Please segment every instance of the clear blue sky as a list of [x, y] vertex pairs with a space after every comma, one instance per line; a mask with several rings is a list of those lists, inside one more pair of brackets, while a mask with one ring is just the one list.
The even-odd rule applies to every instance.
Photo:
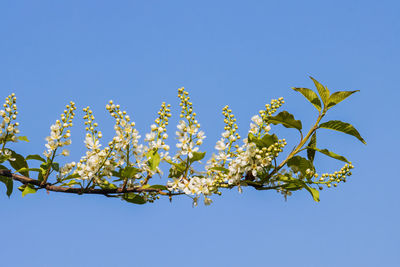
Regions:
[[[12, 91], [18, 95], [20, 129], [32, 142], [15, 147], [23, 154], [41, 153], [51, 124], [56, 120], [68, 101], [74, 100], [80, 108], [90, 104], [107, 138], [111, 135], [112, 121], [103, 107], [110, 98], [121, 104], [136, 122], [141, 133], [147, 131], [162, 101], [172, 103], [175, 123], [178, 109], [177, 87], [185, 86], [191, 93], [195, 110], [207, 136], [203, 149], [210, 153], [223, 127], [221, 109], [228, 103], [237, 116], [242, 135], [247, 131], [250, 118], [272, 98], [286, 97], [285, 108], [309, 125], [315, 117], [314, 108], [289, 87], [296, 86], [313, 87], [307, 75], [312, 75], [333, 90], [362, 90], [332, 110], [329, 119], [339, 119], [354, 124], [369, 144], [365, 146], [352, 137], [326, 131], [320, 141], [321, 147], [330, 148], [352, 160], [356, 168], [349, 182], [336, 189], [321, 192], [321, 203], [314, 203], [306, 191], [296, 193], [286, 201], [276, 192], [258, 192], [248, 189], [242, 194], [232, 191], [214, 199], [213, 206], [192, 208], [190, 199], [184, 197], [175, 199], [172, 204], [165, 200], [141, 206], [99, 196], [76, 196], [42, 192], [22, 198], [16, 189], [9, 201], [2, 184], [0, 190], [1, 231], [0, 250], [2, 266], [272, 266], [344, 266], [400, 266], [399, 193], [400, 182], [398, 173], [399, 129], [400, 5], [397, 1], [102, 1], [2, 1], [0, 5], [0, 96], [3, 100]], [[73, 132], [72, 159], [78, 160], [83, 151], [82, 125], [78, 120]], [[341, 165], [320, 156], [316, 161], [329, 171]], [[292, 131], [276, 127], [280, 137], [296, 138]], [[175, 131], [174, 122], [169, 129], [170, 137]]]

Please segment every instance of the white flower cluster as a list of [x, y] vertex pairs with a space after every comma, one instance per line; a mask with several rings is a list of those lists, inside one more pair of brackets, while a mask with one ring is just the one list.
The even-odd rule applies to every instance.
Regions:
[[[181, 173], [180, 177], [176, 178], [172, 181], [168, 181], [167, 185], [170, 191], [181, 191], [188, 195], [196, 195], [195, 202], [196, 203], [197, 199], [200, 194], [204, 195], [206, 204], [210, 204], [211, 200], [205, 196], [210, 195], [215, 189], [212, 178], [196, 177], [198, 176], [189, 177], [191, 174], [191, 160], [196, 152], [199, 152], [199, 147], [203, 142], [206, 137], [203, 131], [199, 130], [200, 125], [196, 118], [196, 114], [193, 110], [193, 106], [187, 91], [183, 88], [178, 88], [178, 96], [180, 99], [181, 112], [180, 117], [181, 119], [177, 127], [178, 131], [176, 131], [178, 142], [175, 146], [179, 149], [173, 158], [174, 164], [187, 164], [185, 172]], [[172, 170], [177, 171], [175, 165], [172, 165]]]
[[193, 157], [193, 153], [199, 150], [198, 146], [202, 144], [205, 136], [203, 131], [199, 131], [200, 125], [196, 119], [196, 114], [193, 110], [193, 106], [187, 91], [183, 87], [178, 89], [178, 96], [180, 99], [181, 112], [180, 117], [185, 120], [180, 121], [177, 127], [179, 131], [176, 131], [178, 142], [176, 146], [178, 149], [177, 153], [174, 157], [175, 160], [182, 160], [182, 156], [187, 156], [189, 159]]
[[15, 158], [12, 157], [12, 153], [9, 149], [3, 148], [4, 149], [0, 149], [0, 163], [2, 163], [6, 161], [6, 160], [15, 161]]
[[13, 122], [17, 117], [18, 112], [17, 110], [16, 101], [16, 97], [14, 93], [7, 97], [4, 104], [3, 103], [4, 111], [2, 108], [0, 111], [0, 116], [2, 117], [2, 121], [0, 124], [0, 144], [2, 144], [2, 149], [4, 149], [4, 147], [5, 143], [9, 141], [16, 142], [16, 139], [17, 140], [15, 135], [19, 133], [19, 128], [18, 130], [19, 123], [17, 122]]
[[168, 181], [168, 186], [171, 190], [175, 191], [179, 191], [180, 190], [189, 195], [200, 195], [198, 194], [210, 195], [212, 191], [213, 184], [213, 180], [210, 178], [205, 178], [193, 176], [190, 180], [174, 178], [173, 181]]
[[[227, 185], [239, 185], [242, 178], [247, 174], [251, 174], [254, 179], [268, 167], [273, 159], [285, 144], [285, 140], [280, 140], [268, 147], [258, 148], [256, 144], [251, 142], [246, 138], [242, 147], [235, 146], [236, 151], [232, 152], [232, 145], [238, 138], [237, 134], [234, 135], [236, 127], [234, 117], [230, 110], [227, 106], [222, 110], [225, 117], [224, 121], [226, 125], [222, 134], [222, 139], [218, 141], [215, 147], [218, 151], [218, 155], [214, 156], [208, 163], [206, 167], [209, 175], [214, 175], [216, 184], [222, 187], [227, 187]], [[260, 110], [260, 116], [256, 115], [251, 118], [249, 133], [259, 138], [263, 135], [267, 134], [272, 129], [268, 123], [268, 117], [272, 115], [284, 102], [282, 98], [278, 100], [272, 100], [271, 103], [266, 105], [266, 110]], [[225, 162], [228, 162], [227, 172], [213, 171], [219, 167], [225, 168]]]
[[[102, 150], [100, 150], [101, 145], [100, 140], [102, 137], [102, 133], [96, 129], [98, 124], [94, 122], [94, 117], [89, 107], [87, 107], [82, 110], [87, 114], [84, 116], [87, 133], [84, 142], [88, 150], [86, 153], [76, 165], [76, 169], [74, 173], [79, 175], [78, 179], [87, 180], [93, 179], [97, 182], [101, 182], [101, 176], [112, 176], [112, 171], [116, 169], [117, 164], [113, 158], [117, 154], [113, 150], [117, 143], [113, 141], [117, 139], [116, 137], [111, 143], [110, 141], [110, 147], [107, 147]], [[121, 144], [118, 145], [122, 146]]]
[[116, 153], [115, 156], [115, 160], [118, 166], [120, 166], [126, 163], [133, 162], [137, 163], [141, 161], [142, 149], [142, 145], [139, 145], [139, 140], [141, 137], [139, 133], [135, 128], [135, 122], [131, 121], [130, 117], [126, 111], [120, 111], [120, 105], [115, 105], [111, 100], [106, 107], [110, 114], [116, 121], [115, 126], [114, 124], [115, 135], [113, 139], [109, 144], [110, 148], [112, 146]]
[[81, 158], [80, 162], [77, 163], [77, 169], [73, 172], [79, 174], [79, 179], [85, 180], [89, 180], [93, 178], [96, 182], [100, 182], [100, 178], [103, 176], [111, 177], [112, 173], [115, 169], [117, 165], [110, 156], [115, 155], [115, 152], [110, 152], [113, 150], [107, 146], [105, 149], [99, 151], [97, 150], [91, 150], [86, 152], [86, 155]]
[[[61, 121], [57, 120], [50, 128], [51, 129], [50, 136], [46, 137], [47, 144], [45, 145], [47, 149], [43, 154], [49, 159], [53, 160], [56, 155], [57, 149], [71, 144], [71, 136], [70, 131], [68, 128], [72, 127], [72, 121], [75, 115], [75, 109], [76, 111], [75, 103], [71, 101], [69, 106], [67, 104], [66, 109], [62, 115], [61, 113]], [[69, 155], [69, 151], [65, 148], [61, 153], [62, 155], [67, 156]]]
[[182, 119], [177, 126], [178, 130], [176, 133], [178, 140], [176, 147], [179, 149], [177, 153], [174, 158], [176, 159], [186, 155], [190, 158], [193, 158], [193, 153], [198, 151], [199, 149], [198, 145], [201, 145], [205, 136], [203, 131], [198, 131], [200, 124], [194, 125], [195, 124], [189, 125]]
[[209, 178], [198, 177], [194, 176], [189, 180], [182, 178], [178, 179], [174, 177], [173, 181], [168, 181], [167, 186], [171, 191], [181, 191], [188, 195], [194, 195], [196, 196], [195, 200], [195, 204], [197, 204], [197, 198], [202, 194], [204, 197], [204, 203], [207, 205], [211, 204], [212, 200], [206, 197], [213, 193], [216, 188], [215, 188], [213, 179]]
[[70, 162], [72, 163], [68, 163], [61, 167], [60, 168], [59, 173], [57, 175], [57, 179], [62, 179], [68, 175], [74, 168], [75, 166], [76, 168], [76, 163], [74, 162]]
[[247, 173], [251, 173], [255, 177], [257, 177], [257, 173], [262, 171], [264, 168], [269, 166], [272, 158], [270, 153], [265, 149], [258, 149], [254, 143], [247, 143], [238, 149], [237, 157], [232, 160], [229, 164], [229, 172], [226, 176], [225, 180], [230, 184], [237, 184], [243, 176]]

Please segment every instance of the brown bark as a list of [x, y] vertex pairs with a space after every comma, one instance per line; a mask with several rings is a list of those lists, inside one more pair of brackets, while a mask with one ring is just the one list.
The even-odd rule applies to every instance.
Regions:
[[36, 186], [39, 188], [47, 189], [45, 190], [49, 191], [78, 194], [100, 194], [104, 195], [113, 194], [134, 193], [147, 192], [156, 192], [160, 194], [167, 195], [171, 195], [170, 193], [164, 192], [159, 189], [138, 187], [130, 188], [103, 189], [99, 188], [90, 188], [86, 189], [80, 188], [73, 188], [69, 187], [52, 185], [51, 183], [42, 184], [42, 182], [34, 179], [17, 174], [13, 173], [9, 170], [1, 169], [0, 172], [0, 176], [9, 177], [16, 181], [18, 181], [24, 184], [28, 184]]

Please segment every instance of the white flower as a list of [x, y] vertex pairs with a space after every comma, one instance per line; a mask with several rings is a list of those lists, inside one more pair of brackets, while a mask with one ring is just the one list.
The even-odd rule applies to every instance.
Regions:
[[226, 153], [222, 152], [220, 152], [216, 158], [218, 160], [227, 161], [228, 159], [228, 155]]
[[178, 125], [177, 127], [181, 132], [185, 132], [186, 130], [186, 126], [187, 128], [185, 121], [181, 120]]
[[156, 133], [154, 132], [152, 132], [145, 135], [145, 138], [146, 136], [145, 141], [153, 141], [155, 139]]
[[255, 115], [250, 119], [259, 126], [261, 126], [263, 122], [261, 117], [259, 115]]
[[207, 137], [203, 134], [206, 134], [202, 131], [199, 131], [197, 135], [197, 138], [201, 140], [205, 139]]
[[97, 149], [102, 145], [100, 145], [98, 140], [96, 140], [94, 141], [92, 136], [88, 134], [85, 139], [84, 143], [85, 143], [87, 148], [93, 150]]
[[191, 135], [195, 135], [197, 133], [198, 129], [195, 125], [193, 125], [186, 131]]
[[222, 133], [222, 137], [227, 138], [229, 137], [230, 133], [229, 131], [224, 131], [226, 132]]
[[70, 151], [66, 149], [62, 149], [64, 150], [60, 153], [64, 156], [69, 156], [70, 155]]
[[224, 139], [217, 141], [215, 148], [216, 149], [220, 151], [222, 151], [226, 149], [226, 146], [223, 140]]

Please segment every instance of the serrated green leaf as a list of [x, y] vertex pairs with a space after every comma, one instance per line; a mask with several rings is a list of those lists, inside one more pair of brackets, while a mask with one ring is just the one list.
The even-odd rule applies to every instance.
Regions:
[[146, 201], [142, 196], [132, 193], [125, 193], [122, 198], [124, 200], [131, 203], [138, 204], [145, 204], [146, 202]]
[[[312, 162], [314, 161], [315, 155], [315, 150], [311, 149], [307, 149], [307, 158]], [[315, 148], [316, 146], [316, 132], [314, 132], [314, 133], [311, 137], [309, 144], [308, 142], [308, 147], [312, 147]]]
[[327, 107], [328, 109], [334, 106], [340, 102], [344, 100], [351, 95], [356, 92], [359, 92], [359, 90], [354, 90], [356, 91], [339, 91], [332, 94], [329, 98]]
[[287, 161], [287, 165], [295, 172], [301, 171], [300, 172], [304, 175], [308, 174], [307, 173], [307, 169], [314, 170], [314, 166], [313, 166], [312, 162], [300, 156], [294, 156]]
[[351, 135], [355, 137], [363, 143], [366, 144], [366, 142], [361, 136], [357, 130], [351, 124], [347, 123], [337, 120], [332, 120], [327, 122], [326, 122], [319, 125], [319, 128], [322, 128], [334, 130], [345, 133]]
[[44, 162], [46, 162], [46, 160], [39, 155], [37, 154], [33, 154], [35, 155], [28, 155], [26, 158], [26, 160], [36, 160]]
[[311, 149], [319, 152], [323, 154], [338, 160], [348, 163], [350, 163], [346, 158], [342, 156], [330, 151], [326, 149], [320, 149], [313, 147], [315, 148], [311, 147], [306, 147], [309, 149]]
[[310, 77], [313, 81], [321, 98], [323, 103], [324, 103], [324, 106], [327, 106], [330, 95], [328, 88], [319, 83], [317, 80], [310, 76]]
[[140, 170], [136, 168], [131, 166], [127, 166], [123, 169], [122, 169], [121, 173], [121, 177], [124, 178], [130, 178], [130, 179], [134, 178], [134, 177], [139, 171]]
[[[9, 160], [10, 165], [17, 171], [23, 168], [29, 168], [27, 163], [24, 157], [21, 155], [17, 153], [12, 150], [10, 150], [12, 154], [11, 157], [15, 159], [14, 161]], [[29, 172], [27, 171], [18, 172], [27, 177], [29, 177]]]
[[282, 124], [284, 127], [289, 128], [294, 128], [299, 130], [300, 132], [302, 128], [302, 124], [300, 120], [295, 120], [293, 115], [286, 111], [283, 111], [278, 114], [279, 115], [273, 116], [268, 118], [268, 121], [276, 125], [277, 124]]
[[23, 197], [28, 194], [32, 194], [37, 192], [37, 188], [36, 190], [32, 185], [28, 184], [28, 186], [27, 184], [22, 192], [22, 197]]
[[13, 191], [13, 179], [9, 177], [1, 176], [0, 177], [0, 182], [3, 182], [5, 185], [7, 190], [6, 193], [8, 197], [10, 197]]
[[318, 96], [315, 92], [310, 89], [306, 88], [297, 88], [293, 87], [292, 89], [296, 91], [301, 93], [318, 111], [321, 111], [321, 102]]
[[22, 141], [29, 142], [29, 141], [27, 137], [28, 136], [18, 136], [17, 139]]
[[207, 152], [193, 152], [193, 154], [192, 152], [193, 156], [194, 157], [190, 158], [190, 162], [193, 163], [193, 162], [202, 160], [205, 157], [206, 153]]

